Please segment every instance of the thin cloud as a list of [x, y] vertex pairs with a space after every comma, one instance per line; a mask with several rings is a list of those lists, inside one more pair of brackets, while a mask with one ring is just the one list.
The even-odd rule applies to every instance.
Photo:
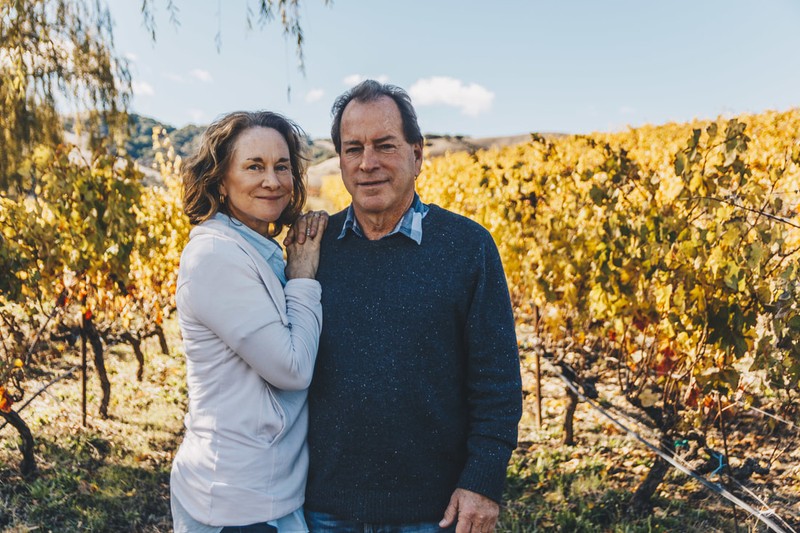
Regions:
[[390, 78], [386, 75], [370, 76], [366, 76], [359, 74], [352, 74], [343, 78], [343, 83], [348, 86], [354, 86], [367, 79], [372, 79], [381, 83], [387, 83]]
[[632, 115], [636, 112], [635, 108], [628, 106], [623, 106], [619, 108], [619, 110], [620, 114], [627, 115]]
[[416, 105], [424, 106], [441, 104], [459, 108], [464, 115], [475, 116], [490, 110], [495, 94], [484, 87], [474, 83], [466, 84], [460, 80], [448, 77], [439, 76], [419, 80], [412, 85], [408, 92]]
[[323, 97], [325, 93], [322, 89], [312, 89], [306, 94], [305, 99], [306, 103], [311, 103], [319, 101]]
[[187, 113], [191, 120], [195, 124], [201, 124], [207, 122], [207, 117], [206, 112], [200, 109], [193, 109], [188, 109]]
[[131, 62], [135, 62], [138, 60], [138, 56], [134, 53], [128, 52], [124, 54], [124, 58]]
[[152, 85], [146, 82], [133, 81], [131, 85], [134, 94], [138, 96], [151, 96], [155, 95], [155, 91]]
[[167, 79], [174, 82], [182, 83], [186, 80], [182, 76], [175, 73], [169, 72], [168, 73], [164, 73], [163, 76]]
[[213, 78], [210, 72], [199, 68], [197, 69], [193, 69], [190, 73], [190, 75], [199, 80], [203, 82], [209, 83], [213, 81]]

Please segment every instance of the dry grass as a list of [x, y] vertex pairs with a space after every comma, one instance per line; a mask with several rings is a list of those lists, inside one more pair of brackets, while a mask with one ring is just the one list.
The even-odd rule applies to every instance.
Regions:
[[[185, 407], [184, 367], [173, 324], [171, 355], [160, 355], [156, 342], [147, 345], [145, 375], [141, 383], [136, 381], [136, 361], [128, 347], [114, 346], [107, 350], [106, 363], [112, 383], [112, 394], [108, 420], [103, 420], [97, 414], [100, 387], [95, 376], [90, 370], [87, 396], [88, 414], [86, 427], [82, 426], [79, 371], [55, 384], [31, 403], [21, 414], [35, 436], [38, 473], [32, 480], [23, 480], [18, 471], [17, 434], [9, 425], [0, 432], [0, 526], [6, 532], [41, 531], [65, 532], [78, 531], [126, 531], [149, 532], [170, 531], [169, 504], [169, 472], [173, 455], [181, 437], [183, 412]], [[41, 370], [29, 378], [26, 389], [30, 395], [80, 361], [79, 352], [68, 347], [60, 352], [54, 349], [51, 360], [40, 363], [36, 368]]]
[[[127, 347], [117, 346], [108, 349], [107, 365], [112, 382], [111, 419], [103, 420], [97, 416], [99, 385], [94, 374], [90, 373], [88, 426], [81, 425], [79, 373], [56, 383], [22, 412], [37, 441], [38, 476], [26, 481], [18, 473], [17, 433], [9, 426], [0, 431], [0, 530], [7, 532], [48, 531], [58, 532], [99, 531], [169, 532], [169, 474], [172, 458], [180, 439], [185, 402], [184, 366], [175, 323], [168, 323], [172, 354], [161, 355], [155, 342], [146, 346], [147, 361], [143, 383], [136, 382], [136, 361]], [[578, 445], [569, 448], [560, 444], [560, 419], [564, 409], [563, 388], [553, 378], [544, 381], [544, 427], [534, 428], [530, 405], [531, 394], [520, 430], [520, 445], [509, 468], [507, 499], [498, 532], [646, 532], [691, 531], [714, 532], [733, 531], [733, 515], [729, 506], [683, 475], [671, 471], [657, 496], [652, 513], [644, 517], [627, 515], [629, 495], [647, 471], [653, 457], [584, 404], [579, 404], [575, 423]], [[779, 507], [782, 517], [792, 512], [800, 516], [798, 451], [792, 448], [782, 459], [784, 477], [755, 479], [760, 494]], [[41, 361], [26, 385], [29, 395], [79, 362], [79, 354], [71, 349], [53, 349], [49, 360]], [[769, 453], [768, 440], [751, 440], [740, 427], [739, 456], [750, 446], [753, 453]], [[739, 514], [740, 531], [759, 531], [754, 520]], [[524, 366], [524, 386], [528, 392], [532, 386], [531, 375]]]

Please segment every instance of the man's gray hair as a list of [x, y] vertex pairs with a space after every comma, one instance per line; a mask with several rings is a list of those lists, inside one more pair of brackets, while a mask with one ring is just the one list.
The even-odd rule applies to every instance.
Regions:
[[361, 102], [371, 102], [384, 97], [390, 97], [396, 104], [401, 114], [404, 136], [407, 143], [414, 144], [420, 142], [424, 139], [419, 126], [416, 113], [409, 96], [402, 88], [394, 85], [380, 83], [374, 80], [368, 79], [345, 92], [336, 99], [332, 107], [333, 121], [331, 131], [331, 137], [337, 154], [341, 154], [341, 124], [342, 116], [347, 105], [354, 100]]

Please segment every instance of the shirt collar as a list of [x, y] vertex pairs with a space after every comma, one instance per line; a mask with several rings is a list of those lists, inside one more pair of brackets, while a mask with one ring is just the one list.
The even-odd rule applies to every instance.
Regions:
[[216, 212], [213, 218], [224, 223], [236, 231], [259, 252], [269, 265], [280, 281], [282, 285], [286, 286], [287, 280], [284, 272], [285, 264], [283, 257], [283, 251], [279, 244], [273, 239], [261, 235], [238, 220], [224, 213]]
[[[391, 232], [381, 238], [385, 238], [398, 233], [411, 239], [419, 245], [422, 241], [422, 219], [428, 214], [429, 206], [423, 203], [416, 192], [414, 198], [410, 207], [403, 215]], [[365, 238], [364, 234], [355, 216], [352, 204], [347, 209], [344, 223], [338, 239], [343, 239], [349, 230], [358, 237]]]

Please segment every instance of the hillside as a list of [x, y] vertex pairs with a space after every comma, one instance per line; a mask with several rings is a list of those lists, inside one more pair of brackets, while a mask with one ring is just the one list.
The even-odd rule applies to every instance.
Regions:
[[[151, 180], [158, 180], [157, 174], [149, 171], [152, 167], [154, 159], [152, 132], [154, 127], [161, 127], [165, 129], [171, 140], [177, 154], [184, 158], [196, 151], [199, 145], [201, 135], [205, 131], [206, 125], [189, 125], [178, 128], [143, 115], [131, 114], [129, 118], [130, 126], [130, 137], [125, 147], [128, 153], [136, 160]], [[480, 149], [497, 148], [527, 142], [530, 138], [530, 134], [524, 134], [496, 137], [475, 138], [470, 136], [428, 133], [425, 137], [426, 157], [437, 157], [447, 153], [466, 152], [473, 152]], [[320, 187], [322, 177], [338, 172], [338, 162], [332, 142], [328, 139], [308, 139], [309, 158], [308, 178], [311, 189], [315, 190]], [[73, 132], [72, 122], [66, 122], [67, 130]], [[548, 136], [557, 137], [561, 134], [544, 134]]]

